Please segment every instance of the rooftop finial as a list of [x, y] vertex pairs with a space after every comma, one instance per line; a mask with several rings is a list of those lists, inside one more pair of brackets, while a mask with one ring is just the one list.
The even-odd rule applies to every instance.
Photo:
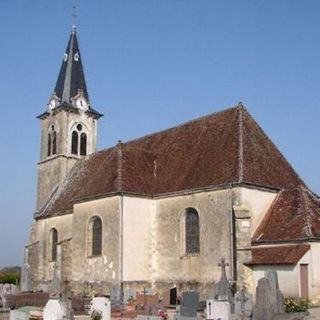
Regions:
[[72, 14], [71, 14], [73, 19], [71, 20], [73, 20], [72, 29], [72, 33], [76, 33], [76, 28], [77, 30], [76, 23], [77, 15], [76, 8], [77, 10], [76, 5], [74, 5], [72, 9]]

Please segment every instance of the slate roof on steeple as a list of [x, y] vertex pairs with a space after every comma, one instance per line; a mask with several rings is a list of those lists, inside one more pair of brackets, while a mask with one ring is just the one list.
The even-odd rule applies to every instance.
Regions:
[[[37, 214], [37, 218], [59, 215], [71, 211], [74, 203], [118, 193], [118, 192], [138, 194], [144, 196], [162, 196], [166, 194], [211, 188], [227, 187], [242, 184], [270, 188], [274, 190], [289, 190], [301, 187], [306, 190], [306, 186], [284, 157], [246, 110], [241, 105], [176, 126], [172, 128], [125, 143], [120, 143], [116, 146], [90, 155], [76, 163], [65, 180], [44, 208]], [[286, 210], [283, 214], [283, 222], [290, 212]], [[307, 227], [303, 222], [295, 226], [301, 228]], [[300, 216], [302, 222], [307, 220]], [[311, 211], [316, 210], [313, 206]]]
[[76, 31], [76, 27], [73, 27], [62, 63], [56, 84], [54, 90], [55, 94], [59, 97], [62, 103], [66, 102], [71, 104], [71, 99], [77, 95], [80, 89], [83, 93], [85, 98], [89, 103], [89, 98], [85, 80], [81, 56], [78, 43]]

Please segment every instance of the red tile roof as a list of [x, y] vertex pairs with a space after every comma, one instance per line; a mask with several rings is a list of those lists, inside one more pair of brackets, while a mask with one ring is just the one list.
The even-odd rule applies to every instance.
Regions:
[[310, 245], [304, 244], [299, 245], [291, 245], [271, 247], [262, 247], [252, 248], [252, 260], [245, 265], [263, 265], [286, 264], [296, 264], [304, 255], [310, 248]]
[[64, 213], [67, 209], [71, 210], [74, 202], [83, 199], [119, 192], [129, 192], [154, 196], [162, 194], [208, 187], [225, 185], [233, 183], [247, 183], [269, 187], [283, 189], [293, 188], [304, 184], [283, 156], [249, 114], [241, 105], [197, 119], [170, 129], [153, 134], [89, 155], [84, 159], [78, 161], [50, 201], [48, 205], [39, 212], [38, 217], [44, 217]]
[[320, 239], [320, 199], [317, 197], [304, 186], [299, 186], [298, 188], [280, 191], [258, 228], [253, 236], [253, 242], [260, 243], [265, 242], [280, 241], [312, 239]]

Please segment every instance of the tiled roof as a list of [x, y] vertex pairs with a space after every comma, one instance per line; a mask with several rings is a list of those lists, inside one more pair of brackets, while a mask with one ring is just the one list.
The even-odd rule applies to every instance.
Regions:
[[72, 208], [74, 202], [83, 199], [115, 192], [130, 192], [155, 196], [163, 194], [229, 184], [246, 183], [279, 189], [288, 189], [297, 187], [304, 184], [282, 155], [249, 114], [241, 105], [197, 119], [170, 129], [153, 134], [98, 152], [78, 161], [56, 193], [49, 204], [40, 212], [39, 216], [55, 215]]
[[255, 233], [253, 237], [253, 242], [260, 243], [265, 242], [280, 241], [312, 239], [320, 239], [320, 199], [311, 192], [304, 186], [300, 186], [297, 188], [280, 191]]
[[252, 248], [252, 260], [245, 265], [264, 265], [285, 264], [291, 264], [289, 265], [295, 264], [299, 261], [310, 248], [310, 245], [304, 244], [299, 245], [292, 245], [269, 247], [262, 247]]

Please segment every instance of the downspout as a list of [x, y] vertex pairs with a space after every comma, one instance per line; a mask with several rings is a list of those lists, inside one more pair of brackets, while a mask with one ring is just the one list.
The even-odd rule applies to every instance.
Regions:
[[117, 164], [118, 170], [117, 189], [120, 194], [119, 201], [119, 272], [118, 279], [120, 286], [120, 297], [121, 305], [123, 302], [123, 264], [124, 260], [123, 253], [123, 218], [124, 198], [122, 190], [122, 144], [121, 140], [119, 140], [117, 146]]
[[232, 186], [230, 183], [228, 200], [229, 206], [229, 219], [230, 239], [230, 274], [232, 282], [233, 284], [236, 280], [236, 265], [235, 246], [235, 233], [234, 216], [233, 212], [232, 193]]
[[123, 193], [120, 193], [119, 202], [119, 273], [120, 291], [120, 295], [121, 305], [123, 302], [123, 294], [124, 290], [123, 285], [123, 260], [123, 201]]

